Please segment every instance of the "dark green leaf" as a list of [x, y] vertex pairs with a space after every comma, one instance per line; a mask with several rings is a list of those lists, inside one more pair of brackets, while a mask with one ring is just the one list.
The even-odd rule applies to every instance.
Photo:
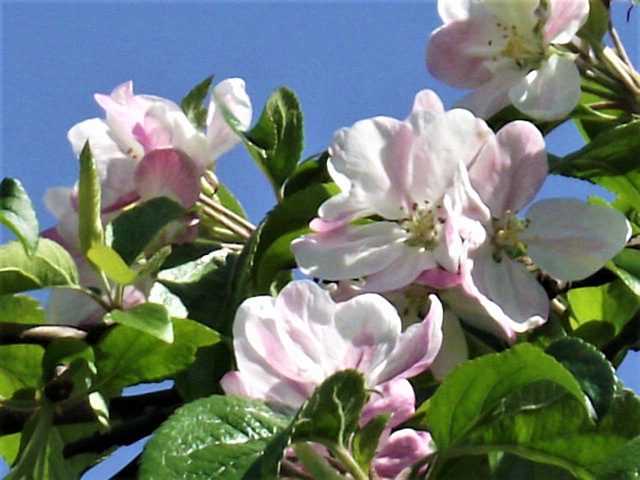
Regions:
[[164, 227], [181, 216], [184, 211], [180, 204], [166, 197], [157, 197], [136, 206], [120, 214], [112, 223], [112, 229], [113, 239], [111, 247], [120, 254], [125, 263], [131, 265], [136, 258], [158, 234]]
[[314, 185], [331, 183], [332, 179], [328, 173], [326, 165], [329, 156], [327, 151], [326, 151], [309, 158], [298, 164], [284, 186], [284, 196], [285, 198], [297, 192], [305, 189]]
[[616, 382], [615, 372], [613, 367], [599, 350], [594, 346], [575, 337], [569, 337], [556, 341], [546, 348], [545, 352], [558, 360], [577, 380], [592, 403], [598, 417], [602, 417], [608, 410], [612, 403]]
[[104, 318], [105, 321], [126, 325], [134, 329], [138, 330], [168, 343], [172, 343], [174, 339], [172, 322], [166, 308], [162, 305], [151, 303], [144, 303], [127, 310], [114, 310], [106, 314]]
[[84, 359], [92, 363], [94, 360], [94, 352], [90, 346], [84, 342], [73, 338], [60, 338], [48, 345], [42, 359], [42, 367], [45, 377], [51, 375], [56, 366], [70, 363], [77, 359]]
[[78, 275], [75, 263], [67, 251], [57, 243], [43, 238], [38, 243], [37, 250], [33, 256], [28, 256], [19, 242], [13, 242], [0, 246], [0, 294], [10, 294], [30, 290], [46, 288], [56, 286], [67, 286], [78, 285]]
[[537, 463], [515, 455], [505, 454], [500, 460], [496, 469], [494, 480], [511, 480], [515, 479], [538, 480], [574, 480], [575, 478], [569, 471], [549, 464]]
[[19, 239], [28, 254], [33, 254], [36, 250], [39, 237], [39, 227], [35, 212], [32, 203], [23, 187], [19, 181], [11, 178], [5, 177], [0, 185], [0, 222], [9, 228]]
[[96, 164], [90, 149], [89, 141], [87, 141], [82, 150], [80, 156], [80, 171], [78, 189], [78, 207], [79, 241], [82, 254], [87, 253], [90, 248], [103, 244], [104, 238], [101, 220], [101, 189]]
[[206, 125], [207, 109], [203, 104], [208, 94], [213, 80], [213, 76], [209, 76], [203, 81], [194, 87], [183, 99], [180, 104], [181, 108], [193, 125], [198, 129], [204, 129]]
[[326, 379], [312, 394], [299, 412], [295, 426], [293, 440], [297, 442], [302, 441], [311, 441], [331, 445], [348, 446], [350, 436], [358, 426], [362, 409], [366, 403], [368, 397], [364, 383], [364, 376], [356, 370], [346, 370], [337, 373]]
[[353, 438], [352, 445], [353, 458], [364, 472], [369, 472], [373, 459], [375, 456], [381, 436], [391, 416], [390, 412], [373, 417], [362, 429], [357, 431]]
[[299, 102], [295, 94], [290, 90], [284, 87], [279, 87], [270, 96], [257, 123], [246, 135], [246, 145], [251, 155], [276, 188], [280, 188], [293, 171], [301, 156], [303, 145], [303, 117]]
[[599, 44], [608, 30], [609, 22], [609, 13], [602, 0], [589, 0], [589, 15], [587, 21], [580, 29], [577, 34], [580, 37], [585, 39], [593, 44]]
[[188, 404], [180, 409], [161, 426], [147, 444], [141, 459], [139, 480], [209, 480], [213, 478], [220, 480], [238, 480], [246, 478], [246, 474], [255, 464], [268, 447], [287, 426], [290, 422], [288, 418], [274, 412], [259, 401], [241, 397], [221, 396], [211, 396]]
[[581, 149], [568, 155], [557, 161], [550, 161], [550, 172], [584, 179], [590, 179], [597, 182], [600, 177], [617, 176], [626, 174], [637, 168], [637, 153], [640, 148], [640, 121], [636, 121], [604, 131], [594, 138], [591, 142]]
[[433, 396], [419, 407], [411, 423], [413, 427], [430, 431], [439, 449], [444, 450], [464, 437], [467, 433], [487, 419], [504, 400], [504, 398], [530, 384], [545, 381], [556, 383], [574, 397], [585, 409], [589, 408], [588, 402], [580, 386], [570, 373], [555, 359], [529, 344], [519, 344], [502, 353], [490, 354], [464, 363], [451, 372]]
[[193, 362], [198, 348], [204, 346], [211, 345], [219, 341], [219, 335], [205, 326], [190, 320], [173, 318], [174, 343], [169, 344], [155, 337], [124, 325], [118, 325], [106, 334], [94, 348], [96, 352], [96, 366], [98, 371], [95, 388], [102, 391], [115, 392], [124, 387], [144, 382], [153, 382], [163, 380], [177, 374]]

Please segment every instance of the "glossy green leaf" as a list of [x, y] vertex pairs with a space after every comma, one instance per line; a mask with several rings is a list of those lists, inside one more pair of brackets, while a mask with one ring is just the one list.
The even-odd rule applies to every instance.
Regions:
[[136, 258], [158, 234], [167, 225], [181, 216], [184, 211], [180, 204], [166, 197], [157, 197], [136, 206], [123, 212], [111, 223], [113, 239], [111, 245], [114, 250], [119, 253], [126, 264], [131, 265]]
[[103, 244], [99, 244], [90, 248], [86, 253], [87, 257], [97, 268], [103, 272], [113, 281], [121, 285], [129, 285], [135, 282], [138, 278], [138, 273], [132, 270], [115, 250]]
[[640, 308], [640, 298], [633, 293], [620, 279], [600, 286], [579, 288], [570, 290], [567, 295], [570, 307], [569, 325], [575, 330], [586, 327], [595, 322], [603, 322], [612, 326], [609, 337], [593, 338], [601, 344], [618, 334], [624, 326]]
[[344, 370], [329, 377], [317, 388], [301, 408], [294, 429], [293, 441], [312, 441], [329, 445], [337, 445], [348, 446], [349, 438], [358, 426], [361, 412], [368, 398], [364, 383], [364, 376], [356, 370]]
[[127, 310], [114, 310], [108, 313], [104, 317], [104, 321], [111, 322], [127, 326], [145, 333], [168, 343], [172, 343], [174, 339], [172, 322], [167, 310], [163, 305], [151, 303], [144, 303]]
[[69, 338], [60, 338], [48, 345], [42, 359], [42, 367], [45, 377], [51, 375], [56, 366], [70, 363], [77, 359], [84, 359], [93, 364], [94, 358], [94, 353], [92, 348], [86, 343], [80, 340]]
[[640, 148], [640, 121], [635, 121], [605, 131], [600, 134], [584, 147], [556, 161], [550, 161], [550, 173], [558, 174], [596, 181], [606, 187], [599, 179], [604, 177], [625, 175], [637, 168], [637, 152]]
[[31, 255], [35, 253], [39, 237], [39, 227], [35, 212], [31, 201], [26, 192], [19, 181], [11, 178], [6, 177], [0, 184], [0, 222], [10, 229], [18, 238], [22, 244], [26, 252]]
[[504, 454], [499, 462], [492, 480], [511, 480], [515, 479], [538, 480], [575, 480], [576, 477], [567, 470], [550, 464], [538, 463], [529, 460], [515, 455], [508, 454]]
[[327, 151], [326, 151], [306, 159], [297, 166], [285, 184], [283, 192], [285, 198], [297, 192], [305, 189], [314, 185], [324, 184], [332, 182], [326, 166], [329, 156]]
[[633, 248], [623, 248], [612, 260], [606, 264], [607, 268], [615, 273], [636, 296], [640, 296], [640, 251]]
[[616, 384], [615, 370], [603, 354], [594, 346], [576, 337], [568, 337], [555, 342], [545, 349], [545, 353], [551, 355], [563, 365], [577, 380], [585, 393], [591, 401], [598, 417], [602, 417], [608, 410], [612, 402]]
[[208, 109], [203, 104], [209, 92], [213, 80], [213, 76], [209, 76], [204, 80], [193, 88], [183, 99], [179, 105], [187, 117], [196, 128], [201, 130], [205, 129]]
[[263, 453], [268, 446], [289, 424], [289, 418], [274, 412], [259, 401], [242, 397], [222, 396], [212, 396], [189, 403], [180, 409], [157, 430], [146, 446], [141, 459], [139, 480], [208, 480], [214, 478], [221, 480], [236, 480], [265, 478], [260, 476], [250, 477], [247, 473]]
[[0, 322], [6, 322], [32, 324], [41, 324], [46, 323], [44, 309], [42, 309], [38, 300], [30, 296], [21, 294], [15, 295], [0, 295]]
[[38, 242], [38, 246], [34, 255], [28, 256], [20, 243], [16, 241], [0, 246], [0, 294], [8, 294], [57, 286], [67, 286], [78, 285], [78, 275], [75, 263], [67, 251], [57, 243], [43, 238]]
[[303, 116], [298, 99], [292, 91], [284, 87], [279, 87], [270, 96], [256, 125], [245, 134], [246, 139], [245, 143], [250, 153], [275, 188], [280, 188], [293, 171], [301, 156], [303, 145]]
[[381, 436], [391, 416], [390, 412], [373, 418], [362, 428], [357, 431], [352, 440], [352, 451], [354, 459], [364, 472], [369, 472], [371, 465], [376, 453]]
[[89, 141], [87, 141], [82, 150], [80, 156], [80, 169], [78, 189], [78, 212], [79, 240], [81, 252], [85, 254], [92, 248], [103, 244], [104, 240], [104, 235], [101, 220], [101, 189], [96, 164], [90, 149]]
[[636, 437], [624, 445], [618, 452], [598, 467], [597, 472], [598, 476], [598, 480], [637, 480], [640, 476], [640, 437]]
[[107, 333], [94, 348], [96, 355], [97, 378], [94, 387], [104, 392], [117, 392], [123, 387], [140, 383], [160, 381], [175, 375], [186, 368], [194, 361], [198, 348], [219, 342], [219, 335], [205, 326], [193, 321], [173, 318], [174, 342], [169, 344], [155, 337], [125, 325], [118, 325]]
[[4, 345], [0, 346], [0, 398], [7, 399], [11, 398], [15, 393], [21, 390], [28, 390], [37, 388], [42, 378], [42, 368], [41, 366], [44, 350], [41, 346], [26, 344], [20, 344], [16, 345]]
[[586, 409], [590, 408], [588, 402], [579, 384], [573, 377], [557, 360], [528, 344], [519, 344], [502, 353], [490, 354], [464, 363], [451, 372], [433, 396], [419, 407], [411, 423], [413, 427], [430, 431], [439, 449], [445, 449], [457, 442], [482, 422], [510, 395], [533, 383], [544, 381], [556, 383], [576, 399]]

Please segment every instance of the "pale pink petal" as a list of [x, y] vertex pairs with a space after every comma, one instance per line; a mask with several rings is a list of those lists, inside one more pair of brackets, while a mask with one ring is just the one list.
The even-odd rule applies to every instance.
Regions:
[[413, 282], [423, 271], [431, 269], [437, 265], [436, 260], [432, 252], [422, 249], [401, 244], [402, 251], [393, 262], [376, 272], [369, 275], [364, 282], [363, 287], [366, 291], [377, 292], [386, 292], [398, 289], [406, 286]]
[[252, 387], [250, 381], [246, 381], [240, 371], [232, 371], [225, 374], [220, 381], [220, 385], [227, 396], [228, 395], [233, 395], [249, 397], [257, 397], [263, 392], [256, 392]]
[[[126, 157], [120, 149], [118, 145], [109, 134], [109, 127], [102, 119], [96, 118], [86, 120], [75, 125], [69, 130], [67, 136], [75, 153], [78, 157], [88, 139], [89, 141], [92, 154], [97, 162], [113, 159]], [[138, 146], [138, 153], [142, 154], [142, 149]]]
[[563, 44], [570, 42], [574, 36], [587, 20], [589, 12], [589, 0], [547, 0], [548, 10], [547, 20], [544, 25], [544, 36], [546, 41], [550, 43]]
[[456, 366], [469, 359], [469, 355], [467, 343], [461, 324], [457, 317], [449, 310], [445, 310], [442, 328], [443, 337], [442, 341], [442, 345], [437, 356], [431, 365], [430, 370], [436, 379], [442, 381]]
[[470, 109], [476, 115], [482, 118], [488, 119], [510, 104], [509, 91], [515, 85], [523, 78], [525, 72], [515, 69], [505, 69], [489, 81], [479, 86], [475, 90], [460, 101], [456, 103], [457, 107]]
[[462, 280], [460, 273], [454, 273], [446, 271], [440, 268], [436, 268], [424, 271], [416, 278], [415, 282], [424, 285], [432, 287], [439, 290], [450, 288], [459, 285]]
[[309, 227], [316, 231], [321, 232], [332, 230], [344, 226], [354, 220], [360, 218], [364, 218], [375, 213], [368, 200], [368, 196], [362, 190], [352, 189], [349, 191], [344, 191], [326, 200], [319, 208], [318, 212], [319, 218], [312, 220]]
[[99, 322], [101, 317], [106, 313], [95, 301], [84, 294], [80, 292], [66, 289], [52, 289], [45, 307], [45, 317], [48, 324], [63, 324], [78, 325], [89, 322]]
[[434, 452], [434, 446], [430, 435], [426, 432], [409, 429], [402, 429], [392, 433], [387, 442], [379, 450], [373, 462], [374, 469], [381, 479], [386, 480], [394, 480], [398, 479], [403, 470], [408, 469], [416, 462]]
[[372, 418], [385, 413], [393, 413], [392, 417], [387, 425], [388, 428], [393, 428], [407, 420], [415, 413], [415, 394], [412, 386], [410, 382], [403, 378], [398, 378], [379, 385], [372, 389], [370, 393], [370, 397], [361, 414], [360, 425], [365, 426]]
[[425, 201], [438, 203], [451, 184], [458, 168], [459, 162], [469, 165], [480, 150], [485, 141], [494, 134], [483, 120], [476, 118], [468, 111], [460, 109], [455, 109], [437, 117], [428, 127], [416, 141], [411, 152], [408, 171], [409, 181], [409, 190], [413, 199], [419, 204]]
[[178, 201], [185, 207], [189, 207], [195, 204], [200, 192], [199, 170], [192, 160], [177, 151], [169, 149], [149, 151], [137, 165], [135, 176], [136, 189], [142, 199], [147, 200], [161, 196], [166, 196]]
[[545, 180], [548, 172], [547, 159], [544, 139], [538, 129], [531, 122], [515, 121], [504, 126], [498, 133], [495, 139], [489, 139], [469, 170], [469, 177], [474, 188], [495, 217], [500, 217], [508, 210], [518, 212], [533, 199]]
[[431, 305], [429, 312], [422, 322], [410, 326], [401, 334], [397, 345], [393, 352], [388, 358], [384, 367], [378, 374], [375, 383], [379, 384], [397, 377], [409, 378], [417, 375], [428, 368], [434, 360], [440, 349], [442, 338], [443, 306], [435, 295], [430, 295]]
[[457, 20], [464, 20], [468, 18], [470, 12], [472, 0], [439, 0], [437, 6], [439, 15], [446, 24]]
[[[252, 116], [252, 107], [251, 102], [245, 90], [245, 81], [239, 78], [230, 78], [220, 83], [214, 88], [208, 112], [206, 137], [212, 151], [212, 161], [229, 150], [241, 140], [235, 130], [244, 131], [248, 129]], [[225, 119], [225, 113], [234, 124], [232, 129]]]
[[562, 119], [571, 113], [578, 103], [580, 96], [580, 74], [573, 60], [564, 56], [552, 55], [539, 70], [534, 70], [509, 90], [509, 97], [514, 106], [526, 114], [536, 119], [549, 121]]
[[407, 234], [399, 225], [389, 222], [377, 222], [364, 225], [348, 225], [339, 229], [327, 232], [308, 234], [293, 241], [291, 247], [299, 267], [306, 275], [332, 280], [350, 279], [372, 274], [383, 269], [403, 254], [405, 247], [404, 240]]
[[428, 124], [432, 122], [437, 115], [442, 115], [445, 111], [442, 101], [436, 93], [431, 90], [421, 90], [415, 97], [412, 111], [405, 121], [410, 123], [416, 135], [425, 130]]
[[71, 199], [72, 189], [68, 187], [54, 187], [46, 190], [44, 197], [44, 202], [47, 208], [56, 218], [60, 218], [71, 205]]
[[584, 278], [600, 269], [609, 260], [623, 248], [630, 235], [630, 226], [623, 214], [611, 208], [597, 205], [590, 205], [575, 199], [547, 199], [532, 205], [527, 212], [528, 229], [519, 236], [527, 244], [527, 253], [541, 269], [562, 280], [578, 280]]
[[475, 88], [491, 80], [493, 74], [486, 64], [493, 56], [499, 55], [503, 46], [492, 39], [500, 39], [501, 35], [494, 33], [495, 27], [495, 20], [491, 23], [486, 16], [451, 23], [443, 26], [433, 32], [429, 40], [426, 55], [426, 63], [430, 73], [436, 78], [450, 85], [460, 88]]

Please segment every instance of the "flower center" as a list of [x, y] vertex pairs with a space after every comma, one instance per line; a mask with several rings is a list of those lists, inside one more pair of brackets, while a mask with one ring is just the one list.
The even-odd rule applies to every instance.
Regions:
[[[489, 45], [495, 44], [502, 45], [506, 44], [499, 53], [501, 57], [513, 60], [518, 68], [529, 70], [537, 68], [545, 55], [545, 48], [540, 34], [535, 30], [526, 35], [521, 34], [515, 25], [508, 25], [501, 22], [496, 22], [499, 37], [502, 37], [497, 41], [489, 40]], [[497, 56], [494, 56], [494, 61], [498, 60]]]
[[425, 207], [420, 207], [416, 202], [412, 206], [412, 210], [409, 218], [400, 222], [400, 224], [410, 236], [405, 240], [407, 244], [413, 247], [420, 247], [429, 250], [435, 249], [439, 242], [442, 236], [444, 228], [445, 218], [440, 212], [442, 208], [441, 206], [431, 207], [427, 201]]
[[523, 232], [528, 227], [529, 221], [518, 218], [513, 211], [507, 210], [502, 218], [493, 218], [494, 232], [491, 240], [494, 248], [493, 253], [493, 257], [496, 262], [500, 262], [505, 254], [514, 259], [520, 258], [526, 254], [526, 244], [519, 239], [519, 234]]

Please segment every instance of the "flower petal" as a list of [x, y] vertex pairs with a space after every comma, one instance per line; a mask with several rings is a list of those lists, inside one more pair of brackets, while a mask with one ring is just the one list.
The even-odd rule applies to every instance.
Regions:
[[442, 331], [443, 336], [441, 348], [437, 356], [431, 365], [430, 370], [436, 379], [442, 381], [456, 366], [469, 359], [469, 353], [466, 338], [460, 322], [456, 316], [448, 310], [445, 310]]
[[469, 109], [476, 115], [482, 118], [488, 119], [489, 118], [510, 104], [509, 91], [515, 85], [523, 78], [524, 72], [514, 69], [502, 69], [499, 74], [494, 77], [489, 81], [479, 86], [471, 93], [455, 104], [457, 107]]
[[543, 63], [539, 70], [534, 70], [509, 90], [509, 98], [516, 107], [526, 114], [536, 119], [549, 121], [562, 119], [571, 113], [578, 103], [581, 94], [580, 85], [580, 74], [573, 60], [564, 56], [556, 55], [551, 55], [547, 61]]
[[211, 162], [228, 151], [241, 140], [225, 119], [224, 112], [235, 120], [234, 128], [244, 131], [248, 129], [252, 116], [252, 105], [249, 97], [246, 93], [244, 80], [239, 78], [230, 78], [221, 82], [214, 88], [209, 106], [207, 124], [207, 131], [206, 138], [213, 151]]
[[630, 235], [630, 226], [624, 215], [614, 209], [598, 205], [590, 205], [576, 199], [547, 199], [536, 203], [530, 207], [526, 214], [529, 225], [527, 229], [520, 237], [527, 245], [527, 253], [538, 266], [553, 276], [566, 281], [582, 279], [595, 272], [623, 248]]
[[388, 428], [393, 428], [407, 420], [415, 413], [415, 393], [410, 382], [403, 378], [398, 378], [377, 386], [371, 391], [370, 398], [362, 412], [360, 420], [360, 425], [365, 426], [373, 417], [386, 413], [393, 413], [392, 417], [387, 425]]
[[386, 443], [382, 445], [373, 461], [373, 467], [379, 477], [383, 480], [398, 480], [402, 471], [411, 468], [414, 463], [421, 460], [434, 451], [434, 448], [430, 434], [422, 431], [416, 431], [412, 429], [402, 429], [392, 433]]
[[587, 20], [589, 13], [589, 0], [547, 0], [548, 10], [547, 20], [544, 25], [544, 36], [546, 41], [550, 43], [563, 44], [570, 42], [574, 36]]

